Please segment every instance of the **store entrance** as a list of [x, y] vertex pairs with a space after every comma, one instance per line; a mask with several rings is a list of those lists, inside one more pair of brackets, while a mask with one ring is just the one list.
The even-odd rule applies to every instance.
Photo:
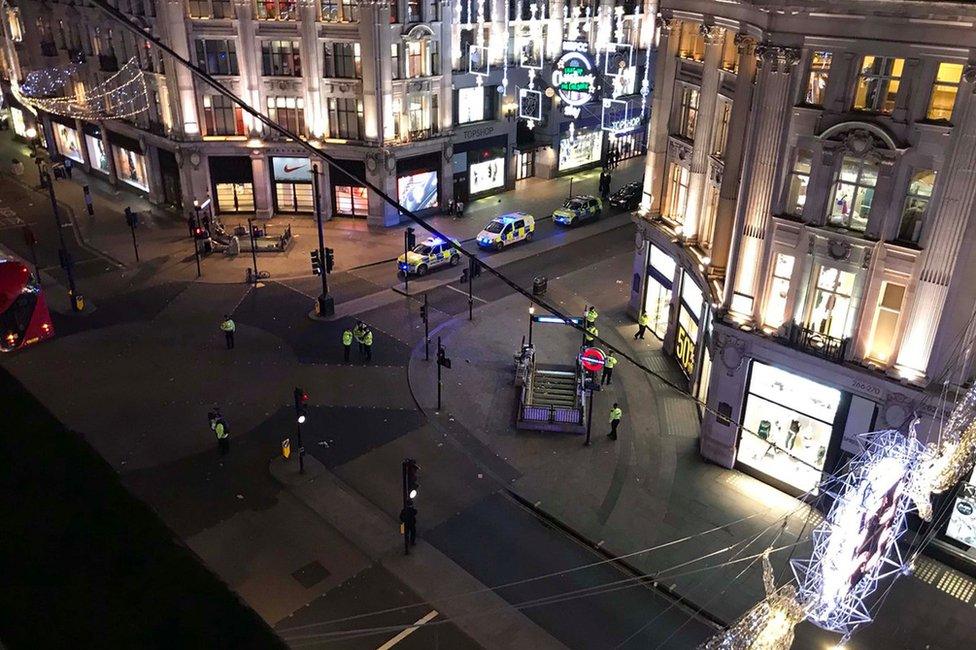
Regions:
[[275, 199], [276, 211], [292, 213], [314, 212], [314, 196], [312, 183], [293, 183], [275, 182]]
[[218, 209], [222, 213], [254, 212], [255, 208], [253, 188], [253, 184], [249, 183], [217, 183], [215, 186]]

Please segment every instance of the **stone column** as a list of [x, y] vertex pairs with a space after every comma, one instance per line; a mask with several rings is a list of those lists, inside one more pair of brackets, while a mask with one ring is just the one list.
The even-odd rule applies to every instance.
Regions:
[[738, 48], [738, 59], [737, 74], [724, 157], [724, 166], [718, 206], [713, 229], [711, 252], [711, 267], [713, 272], [719, 275], [726, 275], [732, 241], [741, 172], [744, 160], [743, 156], [746, 143], [747, 126], [750, 114], [754, 79], [756, 68], [755, 40], [740, 33], [734, 38]]
[[701, 25], [700, 29], [706, 44], [703, 72], [699, 96], [699, 105], [694, 137], [693, 151], [691, 160], [688, 198], [682, 225], [684, 234], [692, 243], [698, 240], [698, 231], [702, 213], [711, 151], [720, 76], [718, 68], [720, 61], [722, 46], [722, 28]]
[[[236, 4], [236, 12], [239, 38], [238, 43], [238, 60], [240, 76], [240, 94], [241, 98], [262, 113], [266, 113], [266, 107], [262, 106], [262, 99], [260, 91], [260, 44], [256, 36], [257, 28], [253, 15], [253, 3], [245, 2], [238, 0]], [[259, 135], [263, 130], [260, 124], [245, 113], [244, 118], [245, 124], [250, 124], [251, 136]]]
[[925, 250], [919, 264], [918, 280], [913, 301], [905, 315], [907, 324], [897, 359], [896, 368], [905, 376], [920, 378], [934, 367], [933, 346], [938, 331], [946, 329], [939, 319], [943, 315], [967, 224], [973, 215], [976, 196], [976, 97], [973, 92], [976, 81], [976, 64], [970, 64], [965, 70], [954, 114], [952, 140], [936, 186], [936, 193], [926, 220], [931, 226], [923, 242]]
[[273, 211], [273, 205], [271, 193], [270, 168], [270, 160], [259, 150], [255, 150], [251, 155], [254, 200], [255, 204], [255, 218], [271, 218]]
[[784, 138], [790, 104], [793, 72], [800, 53], [793, 48], [764, 45], [757, 48], [761, 66], [753, 105], [752, 130], [745, 156], [745, 167], [740, 186], [742, 194], [738, 209], [743, 215], [737, 219], [742, 225], [733, 281], [726, 284], [734, 287], [734, 292], [752, 298], [751, 306], [733, 305], [733, 311], [752, 321], [757, 307], [756, 297], [768, 221], [778, 168], [783, 158]]
[[[183, 66], [169, 62], [167, 69], [168, 76], [175, 74], [178, 102], [181, 117], [178, 127], [179, 132], [191, 138], [199, 137], [201, 133], [200, 121], [198, 116], [194, 80], [191, 72]], [[184, 16], [184, 3], [179, 0], [169, 0], [160, 4], [157, 23], [168, 37], [168, 45], [179, 55], [188, 60], [193, 60], [190, 51], [186, 20]]]
[[299, 5], [300, 21], [299, 25], [301, 45], [301, 59], [304, 91], [306, 128], [310, 138], [319, 138], [323, 136], [325, 121], [323, 117], [324, 109], [320, 89], [322, 76], [322, 46], [318, 38], [317, 24], [318, 8], [314, 2], [309, 2]]
[[651, 105], [651, 115], [647, 140], [647, 155], [644, 182], [642, 206], [648, 209], [651, 216], [659, 216], [661, 212], [664, 172], [667, 156], [669, 127], [677, 66], [678, 38], [671, 38], [671, 29], [677, 25], [670, 17], [659, 17], [660, 28], [661, 32], [654, 78], [654, 89]]

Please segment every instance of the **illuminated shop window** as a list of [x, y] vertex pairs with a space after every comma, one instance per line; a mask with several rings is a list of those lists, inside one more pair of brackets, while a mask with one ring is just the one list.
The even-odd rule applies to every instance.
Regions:
[[949, 122], [951, 118], [963, 72], [963, 64], [942, 62], [939, 66], [935, 82], [933, 86], [926, 116], [928, 120]]
[[903, 70], [905, 60], [901, 58], [864, 56], [862, 62], [855, 91], [854, 109], [889, 115], [893, 112]]

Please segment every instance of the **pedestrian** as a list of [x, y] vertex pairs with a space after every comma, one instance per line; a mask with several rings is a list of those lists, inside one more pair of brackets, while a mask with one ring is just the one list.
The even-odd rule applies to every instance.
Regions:
[[12, 160], [11, 171], [12, 175], [16, 177], [21, 177], [24, 173], [24, 165], [19, 159], [15, 158]]
[[373, 341], [373, 334], [371, 329], [367, 328], [363, 336], [363, 342], [365, 353], [365, 361], [367, 362], [371, 361], [371, 352]]
[[463, 216], [464, 207], [464, 203], [460, 200], [457, 200], [456, 205], [456, 210], [458, 219], [459, 218]]
[[607, 437], [611, 440], [617, 440], [617, 432], [620, 420], [622, 416], [622, 411], [619, 407], [618, 403], [614, 403], [610, 413], [610, 424], [611, 430]]
[[649, 323], [649, 318], [646, 312], [642, 311], [638, 319], [638, 330], [634, 336], [634, 340], [638, 339], [643, 340], [644, 338], [644, 334]]
[[218, 446], [221, 456], [226, 455], [229, 451], [229, 428], [222, 416], [218, 415], [214, 427], [214, 432], [218, 442]]
[[365, 324], [359, 320], [353, 330], [353, 335], [358, 347], [361, 360], [365, 355], [364, 337], [365, 335]]
[[63, 164], [66, 176], [69, 179], [71, 179], [72, 175], [73, 162], [71, 158], [63, 157]]
[[353, 332], [347, 328], [342, 333], [342, 339], [344, 358], [344, 362], [347, 363], [350, 361], [350, 353], [353, 340]]
[[586, 343], [592, 343], [594, 339], [598, 336], [598, 330], [595, 325], [590, 325], [586, 328], [585, 339]]
[[400, 516], [400, 521], [402, 525], [402, 531], [405, 536], [405, 540], [408, 545], [412, 546], [416, 544], [416, 532], [417, 516], [418, 512], [414, 505], [412, 499], [408, 499], [405, 506], [401, 511]]
[[598, 317], [598, 313], [595, 306], [589, 306], [585, 312], [585, 319], [588, 326], [594, 325]]
[[225, 333], [226, 349], [230, 350], [234, 348], [234, 336], [236, 325], [229, 315], [225, 314], [224, 319], [219, 328]]
[[[605, 169], [601, 171], [599, 179], [599, 192], [602, 198], [605, 200], [608, 198], [609, 191], [608, 174], [607, 170]], [[609, 159], [608, 162], [609, 165]]]
[[610, 385], [612, 382], [613, 367], [619, 362], [611, 350], [608, 354], [605, 360], [601, 377], [601, 385]]

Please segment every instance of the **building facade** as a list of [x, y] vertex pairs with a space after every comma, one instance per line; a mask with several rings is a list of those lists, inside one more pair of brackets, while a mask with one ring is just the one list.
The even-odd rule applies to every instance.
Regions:
[[[412, 210], [438, 211], [455, 198], [465, 201], [513, 188], [516, 180], [533, 176], [548, 178], [598, 165], [609, 147], [625, 157], [644, 153], [644, 124], [610, 136], [602, 129], [599, 96], [580, 116], [566, 116], [553, 94], [540, 94], [539, 120], [520, 119], [519, 89], [536, 83], [541, 90], [548, 83], [566, 40], [586, 39], [595, 53], [602, 33], [632, 48], [635, 79], [642, 79], [652, 35], [655, 2], [640, 0], [392, 0], [117, 0], [113, 5], [265, 115], [337, 158], [342, 169], [323, 169], [320, 196], [327, 215], [366, 218], [372, 225], [398, 224], [402, 216], [354, 179], [363, 177]], [[90, 88], [134, 57], [146, 74], [150, 109], [129, 119], [97, 122], [44, 114], [36, 119], [49, 147], [115, 182], [146, 193], [153, 202], [177, 204], [211, 199], [217, 213], [252, 213], [259, 217], [313, 211], [311, 163], [303, 148], [264, 129], [244, 111], [83, 0], [10, 3], [5, 18], [5, 73], [22, 80], [28, 72], [71, 65], [79, 82]], [[5, 97], [16, 122], [29, 127], [34, 118], [6, 88]], [[645, 97], [633, 83], [621, 101], [635, 106]], [[23, 38], [29, 29], [41, 38]]]
[[[858, 449], [856, 434], [884, 428], [905, 428], [917, 414], [921, 438], [936, 434], [947, 396], [973, 380], [972, 350], [974, 306], [976, 158], [976, 9], [962, 2], [855, 2], [851, 3], [750, 1], [733, 3], [663, 0], [649, 149], [630, 309], [649, 313], [654, 330], [687, 374], [690, 388], [709, 407], [702, 410], [701, 454], [726, 468], [736, 466], [799, 496]], [[960, 556], [976, 561], [976, 520], [969, 516], [976, 503], [965, 502], [942, 527], [940, 538]], [[973, 502], [976, 490], [968, 484], [961, 494]]]

